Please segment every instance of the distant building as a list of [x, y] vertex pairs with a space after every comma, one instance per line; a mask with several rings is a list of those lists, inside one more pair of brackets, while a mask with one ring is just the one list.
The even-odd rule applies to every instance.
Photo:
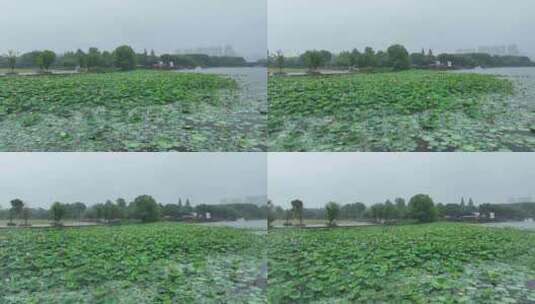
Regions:
[[455, 53], [459, 54], [480, 53], [484, 53], [492, 55], [507, 56], [520, 56], [521, 54], [517, 45], [515, 43], [510, 45], [506, 45], [484, 46], [480, 46], [477, 48], [458, 49]]
[[219, 57], [235, 57], [239, 56], [236, 52], [231, 45], [227, 45], [223, 46], [217, 46], [203, 47], [186, 49], [182, 49], [176, 50], [176, 54], [202, 54], [210, 56]]

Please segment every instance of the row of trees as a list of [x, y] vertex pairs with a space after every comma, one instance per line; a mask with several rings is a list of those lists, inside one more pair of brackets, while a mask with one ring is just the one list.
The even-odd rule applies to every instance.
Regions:
[[131, 70], [137, 67], [151, 68], [162, 62], [168, 65], [172, 63], [173, 67], [180, 68], [209, 67], [232, 66], [247, 66], [246, 60], [241, 57], [216, 57], [199, 54], [181, 55], [165, 54], [158, 56], [153, 49], [149, 53], [146, 49], [141, 53], [135, 53], [132, 47], [125, 45], [117, 47], [114, 51], [102, 51], [95, 47], [91, 47], [86, 51], [79, 49], [76, 51], [69, 51], [59, 55], [50, 50], [40, 51], [34, 51], [19, 55], [16, 51], [11, 50], [5, 55], [0, 57], [0, 67], [10, 68], [13, 72], [15, 68], [39, 68], [43, 70], [47, 70], [51, 67], [72, 69], [79, 66], [82, 69], [93, 70], [110, 69], [114, 68], [124, 70]]
[[310, 209], [305, 208], [302, 200], [292, 200], [290, 209], [285, 210], [279, 206], [274, 206], [270, 201], [268, 204], [269, 212], [268, 220], [271, 224], [275, 219], [285, 220], [288, 224], [292, 218], [302, 226], [303, 219], [326, 219], [331, 226], [337, 219], [362, 220], [385, 223], [409, 220], [420, 222], [432, 222], [439, 219], [456, 221], [468, 218], [490, 219], [490, 214], [494, 215], [494, 220], [521, 220], [527, 217], [535, 217], [535, 203], [501, 204], [483, 204], [477, 205], [470, 197], [467, 202], [462, 198], [459, 204], [435, 204], [430, 195], [419, 194], [412, 197], [407, 204], [404, 198], [397, 198], [393, 201], [389, 200], [383, 203], [378, 203], [368, 207], [360, 202], [342, 205], [332, 202], [327, 203], [324, 208]]
[[149, 195], [143, 195], [135, 198], [132, 202], [128, 203], [122, 197], [114, 201], [109, 200], [104, 203], [95, 204], [89, 207], [82, 202], [68, 203], [55, 202], [49, 210], [43, 209], [32, 209], [20, 199], [12, 199], [10, 208], [6, 210], [0, 210], [0, 218], [9, 218], [9, 225], [15, 225], [14, 218], [24, 220], [24, 225], [28, 225], [28, 219], [49, 219], [57, 223], [64, 219], [95, 221], [102, 221], [109, 223], [125, 220], [134, 220], [144, 222], [153, 222], [162, 219], [179, 221], [185, 218], [191, 218], [198, 214], [197, 218], [204, 218], [208, 212], [211, 220], [235, 220], [240, 218], [251, 219], [265, 219], [267, 215], [267, 207], [244, 203], [214, 205], [202, 204], [193, 207], [190, 200], [186, 199], [184, 204], [180, 198], [176, 204], [161, 204]]
[[305, 67], [313, 71], [321, 67], [352, 68], [368, 69], [379, 68], [389, 68], [395, 70], [405, 70], [411, 67], [420, 68], [437, 68], [437, 62], [447, 66], [449, 61], [453, 67], [468, 68], [480, 66], [489, 67], [502, 67], [535, 66], [528, 57], [520, 56], [494, 56], [487, 54], [478, 53], [468, 54], [440, 54], [436, 57], [431, 49], [427, 50], [422, 49], [421, 52], [409, 53], [403, 45], [396, 44], [389, 47], [384, 51], [381, 50], [377, 51], [370, 47], [366, 47], [362, 53], [357, 48], [350, 51], [345, 51], [335, 54], [325, 50], [310, 50], [297, 57], [290, 57], [286, 58], [280, 50], [269, 56], [269, 60], [268, 64], [272, 67], [278, 67], [282, 73], [283, 67], [289, 67], [300, 68]]
[[370, 47], [366, 47], [362, 53], [357, 48], [350, 51], [345, 51], [338, 54], [334, 54], [326, 50], [309, 50], [299, 56], [286, 58], [283, 53], [279, 51], [269, 57], [268, 65], [276, 67], [282, 70], [283, 67], [305, 67], [310, 70], [314, 71], [321, 67], [329, 66], [349, 68], [391, 68], [395, 70], [402, 70], [409, 69], [411, 63], [409, 54], [407, 50], [404, 46], [396, 44], [391, 46], [385, 51], [376, 51]]
[[43, 209], [33, 209], [20, 199], [15, 199], [10, 202], [10, 208], [4, 211], [0, 209], [0, 218], [9, 218], [9, 226], [15, 226], [13, 220], [17, 218], [24, 220], [24, 226], [28, 226], [29, 219], [49, 219], [58, 225], [63, 219], [80, 220], [104, 220], [108, 222], [113, 220], [128, 219], [139, 220], [143, 222], [153, 222], [159, 220], [162, 206], [157, 203], [150, 195], [140, 195], [128, 204], [121, 197], [114, 202], [108, 201], [103, 204], [97, 204], [90, 207], [81, 202], [69, 203], [54, 202], [49, 210]]
[[82, 68], [90, 69], [101, 68], [117, 68], [123, 70], [130, 70], [135, 68], [136, 64], [136, 54], [130, 46], [124, 45], [116, 48], [112, 53], [107, 51], [101, 52], [96, 48], [90, 48], [87, 53], [79, 49], [75, 52], [67, 52], [59, 56], [54, 52], [50, 50], [28, 52], [19, 56], [16, 51], [11, 50], [5, 55], [0, 58], [0, 66], [3, 65], [10, 68], [13, 73], [15, 68], [38, 68], [46, 72], [52, 66], [64, 68], [73, 68], [78, 66]]

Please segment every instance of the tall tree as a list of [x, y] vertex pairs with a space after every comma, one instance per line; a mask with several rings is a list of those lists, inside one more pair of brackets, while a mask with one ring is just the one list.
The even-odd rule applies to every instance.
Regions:
[[397, 71], [406, 70], [410, 68], [410, 61], [409, 54], [405, 47], [401, 45], [393, 45], [389, 47], [387, 51], [389, 59], [390, 64], [393, 69]]
[[64, 217], [66, 213], [66, 210], [64, 205], [59, 202], [55, 202], [51, 207], [50, 209], [50, 213], [55, 224], [58, 225]]
[[277, 66], [279, 69], [279, 73], [282, 74], [283, 72], [284, 65], [285, 61], [285, 59], [284, 55], [281, 50], [276, 51], [275, 60]]
[[412, 197], [409, 202], [409, 213], [410, 217], [417, 220], [422, 223], [431, 222], [436, 221], [436, 210], [433, 201], [430, 196], [423, 194], [419, 194]]
[[15, 216], [20, 218], [22, 211], [24, 207], [24, 203], [22, 200], [18, 199], [14, 199], [9, 203], [11, 203], [11, 207], [12, 211]]
[[8, 65], [11, 70], [11, 73], [14, 73], [14, 70], [16, 65], [18, 53], [16, 51], [12, 50], [8, 50], [7, 57]]
[[302, 226], [303, 224], [303, 211], [304, 205], [302, 201], [298, 199], [291, 201], [292, 210], [294, 215], [294, 217], [299, 219], [299, 225]]
[[115, 49], [113, 53], [115, 66], [119, 68], [124, 71], [132, 70], [135, 68], [136, 62], [136, 56], [134, 51], [130, 46], [124, 45]]
[[340, 212], [340, 208], [338, 204], [334, 202], [330, 202], [326, 205], [325, 210], [326, 208], [326, 214], [329, 226], [335, 226], [336, 224], [336, 220], [338, 217]]

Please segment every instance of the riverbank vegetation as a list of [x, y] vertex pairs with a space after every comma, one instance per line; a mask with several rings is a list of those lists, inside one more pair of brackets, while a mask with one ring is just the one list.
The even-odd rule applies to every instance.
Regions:
[[424, 223], [438, 221], [448, 221], [478, 223], [515, 221], [522, 221], [526, 219], [535, 219], [535, 202], [527, 202], [503, 204], [477, 203], [471, 198], [466, 199], [462, 198], [459, 203], [449, 203], [435, 202], [429, 195], [419, 194], [412, 197], [407, 201], [400, 197], [380, 203], [369, 205], [359, 202], [344, 204], [329, 201], [323, 208], [307, 208], [302, 200], [296, 199], [291, 202], [291, 208], [285, 209], [270, 202], [267, 206], [269, 212], [268, 223], [271, 227], [274, 221], [279, 220], [285, 226], [305, 227], [307, 219], [317, 224], [322, 222], [327, 226], [334, 227], [339, 220], [347, 223], [356, 222], [382, 224], [389, 224]]
[[0, 207], [0, 220], [7, 220], [7, 227], [31, 227], [33, 222], [38, 222], [41, 226], [47, 219], [52, 226], [63, 226], [62, 222], [79, 223], [117, 224], [134, 223], [144, 223], [162, 221], [208, 222], [213, 221], [234, 221], [240, 219], [252, 220], [259, 219], [266, 219], [268, 207], [263, 203], [262, 197], [252, 197], [241, 200], [241, 202], [215, 204], [208, 204], [200, 203], [194, 204], [188, 199], [178, 199], [177, 203], [165, 203], [158, 202], [152, 197], [148, 195], [142, 195], [129, 202], [121, 198], [91, 205], [81, 202], [68, 203], [54, 202], [49, 209], [33, 207], [19, 198], [11, 200], [9, 206]]
[[0, 302], [5, 303], [215, 303], [227, 302], [234, 303], [266, 303], [267, 274], [264, 259], [265, 255], [264, 236], [243, 230], [227, 228], [211, 228], [194, 225], [157, 223], [144, 225], [130, 225], [107, 228], [101, 227], [55, 230], [34, 229], [28, 230], [0, 230], [0, 279]]
[[497, 229], [457, 223], [436, 223], [434, 224], [323, 230], [276, 230], [269, 233], [270, 288], [268, 292], [270, 303], [345, 303], [368, 302], [391, 303], [530, 303], [535, 301], [535, 272], [534, 263], [535, 233], [506, 229]]
[[419, 52], [410, 53], [403, 45], [395, 44], [384, 50], [375, 50], [371, 47], [366, 47], [363, 51], [356, 49], [335, 53], [325, 50], [309, 50], [297, 56], [286, 57], [282, 51], [271, 53], [268, 57], [268, 65], [277, 74], [284, 74], [285, 68], [296, 69], [306, 69], [313, 73], [320, 68], [329, 69], [340, 69], [369, 72], [373, 71], [406, 70], [411, 68], [426, 69], [465, 69], [479, 67], [534, 67], [535, 63], [525, 56], [502, 56], [483, 53], [463, 53], [457, 54], [443, 53], [435, 55], [432, 49], [423, 49]]
[[21, 69], [36, 69], [42, 71], [48, 71], [50, 68], [58, 70], [74, 70], [94, 72], [100, 72], [120, 70], [132, 70], [136, 68], [182, 69], [189, 69], [199, 67], [242, 67], [251, 65], [242, 57], [220, 56], [210, 56], [202, 54], [158, 54], [153, 50], [136, 53], [132, 47], [127, 45], [122, 45], [113, 50], [101, 50], [95, 47], [92, 47], [85, 51], [80, 49], [59, 54], [49, 50], [37, 51], [33, 51], [21, 54], [14, 50], [10, 50], [5, 54], [0, 56], [0, 68], [9, 69], [7, 74], [14, 74]]

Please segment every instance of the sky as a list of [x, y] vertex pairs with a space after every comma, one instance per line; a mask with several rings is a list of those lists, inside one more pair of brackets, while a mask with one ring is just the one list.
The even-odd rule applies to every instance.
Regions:
[[140, 53], [144, 48], [153, 49], [159, 54], [173, 52], [178, 49], [226, 45], [231, 44], [237, 52], [250, 59], [265, 58], [267, 29], [266, 0], [156, 0], [150, 1], [128, 0], [88, 0], [84, 1], [58, 0], [39, 1], [35, 0], [0, 0], [1, 13], [0, 24], [0, 54], [12, 49], [24, 52], [40, 49], [50, 49], [60, 53], [67, 50], [86, 49], [93, 47], [110, 50], [122, 44], [129, 44]]
[[371, 46], [377, 49], [386, 49], [390, 44], [401, 43], [411, 51], [418, 51], [431, 48], [437, 53], [490, 45], [499, 45], [516, 43], [521, 51], [535, 58], [535, 41], [533, 37], [535, 4], [534, 0], [447, 0], [375, 0], [371, 1], [357, 0], [268, 0], [268, 45], [271, 51], [282, 50], [293, 54], [309, 49], [327, 49], [333, 51]]
[[357, 202], [362, 202], [368, 205], [401, 197], [407, 200], [412, 196], [420, 193], [429, 194], [436, 203], [459, 203], [462, 196], [466, 200], [471, 197], [476, 204], [487, 203], [507, 203], [512, 199], [535, 196], [535, 153], [269, 153], [268, 158], [268, 197], [277, 205], [288, 207], [291, 200], [299, 198], [304, 201], [305, 207], [323, 207], [329, 200], [343, 204]]
[[114, 200], [121, 197], [131, 202], [137, 195], [147, 194], [151, 195], [160, 203], [176, 203], [180, 197], [184, 200], [188, 197], [194, 205], [202, 203], [217, 203], [223, 198], [242, 198], [246, 196], [266, 196], [266, 153], [260, 153], [0, 153], [0, 205], [6, 209], [13, 198], [20, 198], [33, 208], [41, 207], [47, 208], [55, 201], [66, 203], [80, 201], [90, 205], [104, 202], [109, 199]]

